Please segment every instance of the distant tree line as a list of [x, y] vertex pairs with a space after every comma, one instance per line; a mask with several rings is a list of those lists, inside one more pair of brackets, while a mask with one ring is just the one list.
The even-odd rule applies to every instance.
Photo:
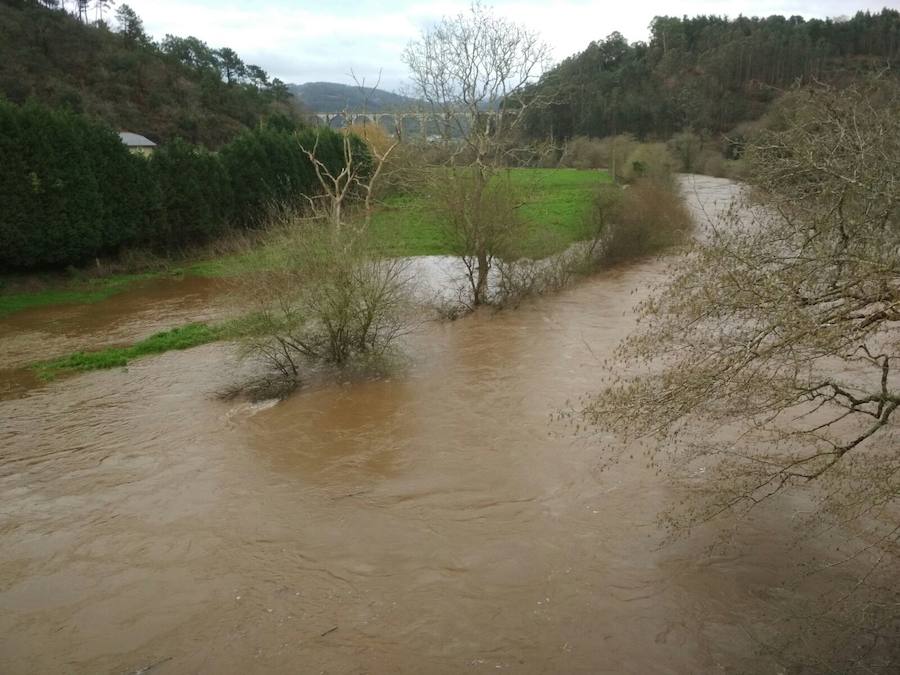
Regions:
[[667, 138], [684, 129], [715, 133], [728, 132], [741, 122], [758, 119], [781, 92], [797, 83], [805, 84], [814, 80], [843, 82], [856, 77], [859, 73], [897, 65], [900, 60], [900, 11], [885, 9], [879, 13], [860, 12], [848, 20], [774, 16], [764, 18], [701, 16], [693, 18], [658, 17], [652, 22], [650, 42], [629, 43], [619, 32], [589, 45], [583, 52], [567, 59], [546, 74], [531, 93], [550, 96], [554, 103], [535, 112], [528, 120], [532, 136], [566, 138], [577, 136], [604, 137], [628, 132], [641, 137]]
[[[150, 39], [138, 14], [125, 3], [112, 12], [109, 2], [62, 2], [58, 0], [0, 0], [0, 94], [19, 104], [31, 99], [56, 107], [65, 107], [97, 118], [117, 128], [138, 132], [154, 140], [182, 137], [193, 143], [218, 149], [243, 129], [252, 127], [273, 114], [296, 115], [288, 86], [256, 65], [244, 63], [235, 51], [227, 47], [214, 49], [198, 38], [167, 35], [159, 44]], [[77, 20], [82, 9], [89, 22]]]
[[[33, 102], [20, 106], [0, 100], [0, 244], [0, 271], [24, 270], [78, 265], [129, 246], [149, 247], [164, 253], [210, 240], [232, 229], [256, 227], [273, 204], [297, 203], [318, 192], [320, 186], [312, 166], [302, 148], [316, 148], [316, 157], [337, 172], [344, 161], [344, 138], [338, 131], [297, 127], [290, 118], [276, 117], [252, 130], [245, 130], [216, 154], [180, 139], [161, 146], [150, 158], [132, 154], [110, 127], [70, 111], [50, 108]], [[366, 154], [361, 141], [353, 139], [356, 157]]]

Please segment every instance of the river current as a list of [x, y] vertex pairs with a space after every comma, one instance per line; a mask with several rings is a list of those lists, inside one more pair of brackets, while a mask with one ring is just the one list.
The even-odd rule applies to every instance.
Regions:
[[[556, 411], [600, 386], [601, 363], [634, 326], [633, 306], [665, 273], [665, 261], [648, 260], [603, 272], [563, 292], [524, 303], [517, 310], [479, 313], [451, 323], [429, 324], [409, 340], [409, 364], [388, 378], [313, 384], [281, 402], [227, 402], [214, 395], [240, 371], [231, 345], [214, 344], [137, 361], [126, 369], [96, 372], [41, 385], [18, 369], [36, 355], [132, 340], [179, 323], [228, 315], [227, 289], [202, 280], [154, 282], [96, 305], [32, 310], [0, 321], [3, 397], [0, 401], [0, 673], [494, 673], [674, 673], [772, 670], [751, 635], [770, 610], [790, 565], [809, 552], [785, 546], [793, 537], [784, 514], [761, 510], [728, 554], [707, 554], [710, 531], [665, 546], [655, 516], [676, 496], [673, 486], [635, 459], [601, 472], [600, 446], [553, 419]], [[697, 214], [725, 205], [737, 189], [726, 181], [699, 177], [684, 183]]]

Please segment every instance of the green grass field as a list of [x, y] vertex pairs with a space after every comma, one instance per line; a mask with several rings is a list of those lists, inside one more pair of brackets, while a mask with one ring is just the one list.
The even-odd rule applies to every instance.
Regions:
[[[569, 169], [510, 169], [510, 178], [513, 185], [521, 191], [526, 203], [520, 211], [527, 225], [527, 236], [521, 247], [523, 254], [533, 257], [541, 257], [557, 251], [586, 236], [584, 215], [589, 210], [596, 187], [612, 180], [606, 172]], [[371, 228], [374, 241], [387, 255], [405, 256], [446, 254], [452, 252], [452, 246], [426, 196], [404, 196], [389, 199], [374, 215]]]
[[[596, 186], [610, 181], [609, 174], [599, 171], [581, 171], [573, 169], [510, 169], [511, 182], [521, 190], [526, 202], [521, 211], [526, 224], [527, 235], [521, 246], [522, 253], [531, 257], [540, 257], [562, 249], [576, 240], [585, 238], [584, 215], [589, 208]], [[259, 249], [189, 263], [162, 271], [139, 274], [119, 274], [85, 280], [60, 278], [43, 282], [41, 290], [3, 292], [0, 279], [0, 318], [25, 309], [63, 304], [82, 304], [98, 302], [127, 289], [138, 282], [166, 275], [179, 275], [210, 277], [228, 277], [259, 267], [265, 257]], [[374, 215], [371, 231], [374, 242], [385, 255], [401, 256], [452, 254], [452, 247], [443, 230], [438, 216], [431, 208], [427, 196], [405, 195], [389, 199]]]

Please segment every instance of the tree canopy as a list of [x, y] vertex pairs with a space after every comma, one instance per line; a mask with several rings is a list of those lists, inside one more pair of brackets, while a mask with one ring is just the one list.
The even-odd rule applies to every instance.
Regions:
[[535, 95], [551, 91], [561, 94], [554, 106], [537, 109], [530, 119], [531, 134], [544, 137], [551, 133], [557, 137], [583, 136], [601, 137], [628, 132], [643, 137], [667, 138], [685, 128], [716, 133], [726, 132], [742, 122], [759, 118], [776, 98], [795, 83], [817, 81], [846, 82], [862, 72], [886, 68], [900, 61], [900, 11], [885, 9], [879, 13], [860, 12], [848, 20], [774, 16], [764, 18], [703, 16], [681, 18], [664, 16], [654, 18], [649, 42], [629, 43], [619, 32], [592, 43], [582, 52], [567, 59], [546, 75], [534, 90]]

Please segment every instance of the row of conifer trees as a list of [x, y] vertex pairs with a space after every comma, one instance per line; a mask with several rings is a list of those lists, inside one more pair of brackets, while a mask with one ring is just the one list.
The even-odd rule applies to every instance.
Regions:
[[0, 100], [0, 267], [2, 271], [46, 269], [82, 264], [100, 256], [113, 255], [126, 247], [143, 247], [166, 253], [214, 239], [232, 229], [257, 227], [270, 205], [296, 201], [317, 191], [318, 183], [313, 166], [301, 147], [316, 148], [316, 156], [333, 170], [340, 168], [343, 158], [343, 136], [333, 130], [298, 127], [291, 119], [279, 118], [243, 133], [215, 154], [177, 139], [160, 147], [149, 158], [131, 153], [112, 129], [84, 116], [31, 103], [20, 106]]

